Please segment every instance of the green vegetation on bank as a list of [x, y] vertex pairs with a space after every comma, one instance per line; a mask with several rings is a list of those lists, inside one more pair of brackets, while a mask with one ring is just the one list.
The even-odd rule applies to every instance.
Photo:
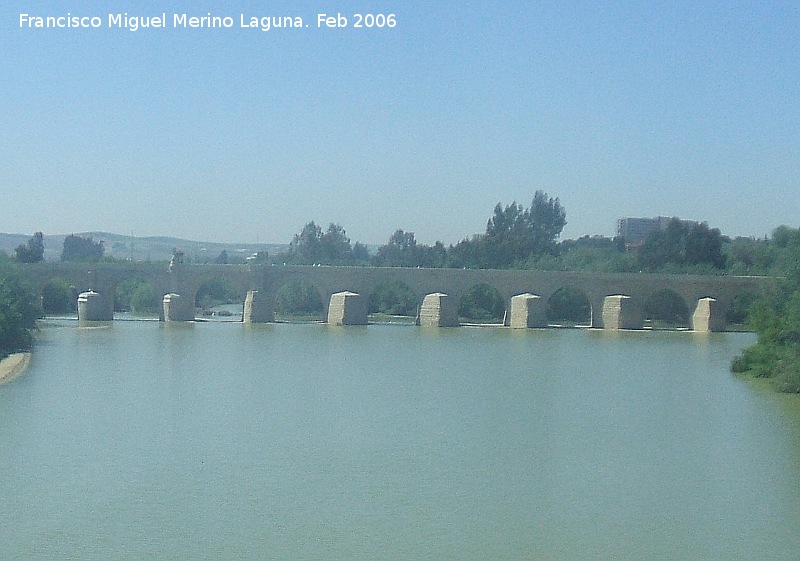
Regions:
[[0, 359], [14, 352], [29, 350], [33, 342], [32, 332], [36, 329], [35, 323], [41, 314], [34, 295], [23, 283], [16, 273], [13, 265], [6, 255], [0, 253]]
[[756, 301], [750, 308], [750, 325], [757, 334], [757, 342], [743, 351], [732, 363], [732, 371], [740, 373], [745, 373], [755, 377], [771, 379], [778, 390], [786, 392], [800, 393], [800, 230], [781, 227], [774, 234], [770, 244], [766, 249], [774, 255], [787, 279], [786, 284], [774, 294]]

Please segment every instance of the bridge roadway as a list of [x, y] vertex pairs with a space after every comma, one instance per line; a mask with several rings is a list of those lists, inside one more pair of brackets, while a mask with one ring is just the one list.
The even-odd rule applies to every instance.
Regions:
[[[476, 284], [486, 284], [496, 289], [506, 302], [507, 317], [514, 296], [529, 293], [545, 304], [560, 289], [571, 287], [580, 291], [587, 297], [592, 309], [592, 327], [604, 328], [604, 306], [608, 308], [608, 296], [625, 295], [625, 306], [640, 315], [645, 301], [656, 292], [666, 289], [678, 294], [691, 314], [703, 299], [712, 298], [718, 324], [724, 326], [724, 314], [736, 296], [744, 293], [761, 294], [778, 284], [778, 278], [760, 277], [645, 274], [611, 274], [516, 270], [393, 268], [324, 266], [238, 265], [203, 265], [181, 264], [170, 268], [164, 263], [127, 262], [87, 264], [45, 262], [19, 266], [22, 274], [39, 295], [50, 279], [59, 278], [69, 281], [78, 293], [93, 292], [110, 320], [113, 309], [113, 295], [118, 283], [134, 277], [151, 283], [161, 295], [178, 294], [184, 309], [178, 319], [193, 319], [195, 297], [204, 282], [222, 277], [255, 304], [251, 321], [272, 322], [275, 296], [280, 287], [298, 280], [314, 285], [324, 303], [330, 302], [332, 295], [346, 291], [359, 294], [366, 300], [381, 285], [388, 282], [402, 282], [412, 290], [421, 304], [429, 293], [444, 293], [455, 303]], [[323, 319], [327, 321], [329, 312], [326, 307]]]

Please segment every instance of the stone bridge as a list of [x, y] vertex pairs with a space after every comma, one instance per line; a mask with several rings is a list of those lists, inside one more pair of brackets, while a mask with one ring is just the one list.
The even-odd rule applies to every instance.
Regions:
[[275, 297], [280, 287], [298, 281], [312, 285], [327, 305], [322, 320], [334, 323], [366, 323], [366, 301], [382, 285], [391, 281], [406, 284], [416, 296], [419, 307], [418, 323], [435, 325], [457, 325], [458, 301], [475, 285], [486, 284], [497, 290], [506, 303], [505, 324], [515, 327], [545, 326], [544, 312], [547, 302], [559, 290], [569, 287], [584, 293], [591, 306], [591, 326], [597, 328], [641, 328], [643, 304], [655, 293], [667, 289], [680, 297], [692, 315], [692, 329], [714, 331], [725, 329], [725, 313], [735, 297], [745, 293], [759, 295], [777, 285], [780, 279], [761, 277], [639, 274], [607, 274], [518, 270], [388, 268], [361, 267], [248, 265], [199, 265], [181, 264], [168, 268], [166, 264], [132, 262], [87, 264], [47, 263], [20, 265], [22, 274], [39, 294], [50, 279], [59, 278], [69, 281], [79, 294], [79, 318], [89, 320], [109, 320], [113, 318], [113, 296], [117, 285], [126, 279], [137, 278], [151, 283], [164, 298], [161, 320], [194, 320], [196, 295], [205, 281], [224, 277], [242, 296], [245, 322], [273, 322]]

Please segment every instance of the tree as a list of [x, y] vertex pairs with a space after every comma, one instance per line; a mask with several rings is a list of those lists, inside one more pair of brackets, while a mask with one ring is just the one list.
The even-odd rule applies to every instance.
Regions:
[[0, 263], [0, 357], [4, 357], [10, 353], [29, 349], [33, 342], [32, 332], [36, 329], [35, 321], [41, 314], [39, 309], [35, 302], [36, 298], [33, 293], [21, 280], [8, 264]]
[[15, 249], [16, 257], [16, 261], [22, 263], [34, 263], [43, 261], [44, 257], [44, 251], [43, 232], [36, 232], [32, 238], [27, 243], [27, 245], [21, 244]]
[[530, 229], [533, 231], [536, 240], [544, 245], [543, 249], [550, 250], [551, 246], [560, 235], [566, 223], [566, 213], [560, 203], [559, 199], [548, 198], [547, 194], [539, 190], [536, 192], [529, 211], [526, 218]]
[[488, 220], [485, 237], [477, 242], [486, 246], [477, 248], [477, 253], [483, 263], [478, 266], [486, 266], [494, 268], [504, 268], [534, 256], [556, 255], [556, 241], [566, 224], [566, 214], [558, 198], [550, 198], [544, 191], [537, 190], [529, 208], [525, 209], [515, 202], [505, 207], [498, 203], [495, 208], [493, 216]]
[[800, 229], [794, 229], [784, 226], [780, 226], [774, 230], [772, 240], [777, 252], [774, 267], [774, 272], [787, 276], [795, 283], [800, 285]]
[[567, 215], [558, 199], [549, 198], [545, 192], [536, 190], [530, 208], [526, 209], [514, 202], [503, 209], [499, 202], [494, 209], [494, 215], [486, 225], [486, 236], [490, 251], [497, 254], [497, 266], [508, 266], [519, 260], [535, 255], [555, 254], [556, 240], [567, 223]]
[[418, 266], [417, 243], [413, 232], [406, 232], [399, 228], [391, 235], [387, 244], [379, 247], [374, 260], [377, 266], [394, 267], [411, 267]]
[[456, 244], [449, 247], [447, 261], [449, 266], [459, 268], [489, 268], [493, 266], [487, 256], [487, 244], [485, 235], [473, 235], [472, 238], [465, 238]]
[[399, 228], [392, 234], [387, 244], [379, 247], [373, 260], [373, 265], [388, 267], [444, 267], [447, 263], [447, 249], [439, 240], [432, 246], [418, 243], [413, 232], [406, 232]]
[[356, 242], [353, 246], [353, 257], [356, 262], [363, 263], [368, 263], [370, 258], [369, 250], [366, 245], [365, 245], [360, 242]]
[[710, 230], [706, 224], [690, 223], [673, 218], [664, 230], [655, 230], [649, 233], [639, 250], [637, 256], [637, 260], [641, 268], [650, 271], [662, 270], [665, 266], [670, 264], [685, 267], [710, 266], [717, 269], [725, 268], [725, 257], [722, 251], [723, 239], [719, 230], [715, 228]]
[[766, 238], [760, 239], [741, 237], [737, 237], [723, 247], [726, 253], [726, 267], [729, 274], [738, 275], [763, 275], [768, 274], [774, 262], [777, 251], [773, 244]]
[[354, 260], [353, 251], [350, 242], [343, 227], [339, 224], [331, 223], [325, 233], [320, 239], [321, 262], [327, 264], [337, 264], [352, 263]]
[[91, 237], [85, 238], [74, 235], [69, 235], [64, 239], [61, 261], [86, 262], [97, 262], [103, 257], [104, 249], [102, 241], [96, 243]]
[[[289, 262], [300, 264], [352, 264], [356, 258], [354, 251], [343, 227], [335, 223], [331, 223], [325, 232], [312, 220], [304, 226], [300, 233], [296, 234], [291, 242], [287, 256]], [[361, 256], [368, 255], [364, 246], [359, 246], [358, 251]]]
[[290, 245], [288, 254], [290, 261], [308, 264], [320, 263], [322, 252], [321, 247], [322, 229], [313, 220], [304, 226], [300, 233], [295, 235]]

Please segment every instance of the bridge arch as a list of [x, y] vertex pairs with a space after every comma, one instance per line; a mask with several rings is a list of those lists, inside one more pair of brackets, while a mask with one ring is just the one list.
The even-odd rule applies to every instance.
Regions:
[[77, 306], [78, 290], [70, 280], [59, 276], [53, 276], [45, 281], [38, 295], [42, 309], [45, 314], [68, 314], [77, 312]]
[[650, 293], [643, 302], [643, 319], [650, 324], [651, 327], [668, 327], [672, 328], [677, 327], [686, 328], [690, 327], [691, 311], [683, 298], [676, 292], [668, 288], [663, 288]]
[[242, 312], [242, 307], [246, 297], [247, 290], [247, 286], [236, 285], [228, 278], [224, 276], [213, 276], [205, 279], [198, 287], [194, 295], [188, 295], [192, 302], [197, 313], [205, 317], [210, 316], [215, 313], [212, 309], [225, 305], [239, 305], [238, 313]]
[[562, 325], [577, 325], [588, 326], [592, 325], [593, 312], [597, 313], [593, 308], [590, 298], [582, 288], [569, 284], [554, 291], [547, 300], [546, 309], [546, 316], [549, 324]]
[[160, 315], [163, 296], [155, 285], [147, 279], [136, 276], [122, 280], [114, 286], [114, 312], [126, 312], [137, 315]]
[[458, 301], [458, 316], [468, 322], [493, 324], [504, 323], [507, 307], [507, 301], [495, 287], [488, 283], [484, 282], [474, 284], [465, 291]]
[[417, 317], [422, 298], [407, 284], [399, 280], [381, 282], [368, 294], [368, 313], [385, 316], [406, 317]]
[[274, 301], [274, 316], [276, 320], [286, 321], [291, 320], [298, 321], [325, 321], [327, 314], [327, 302], [324, 301], [318, 288], [306, 280], [295, 278], [281, 285], [276, 291]]

